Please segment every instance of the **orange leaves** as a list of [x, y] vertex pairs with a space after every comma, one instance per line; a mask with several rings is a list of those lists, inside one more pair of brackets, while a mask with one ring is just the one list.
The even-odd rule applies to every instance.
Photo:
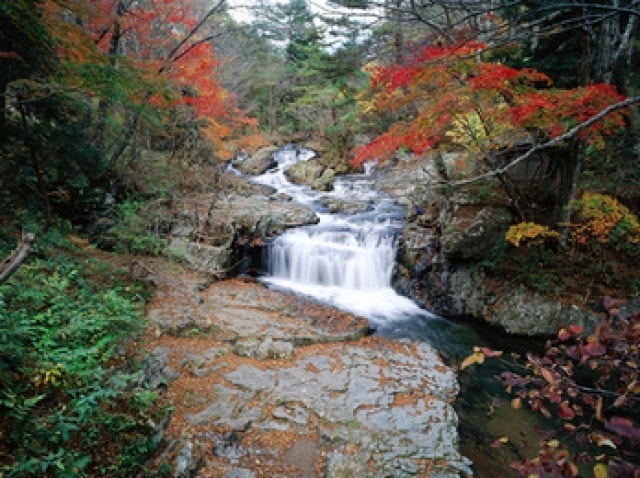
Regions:
[[[480, 157], [494, 150], [509, 147], [513, 139], [532, 134], [549, 138], [557, 137], [622, 99], [612, 86], [601, 84], [567, 90], [552, 89], [552, 81], [546, 74], [529, 68], [519, 69], [502, 64], [478, 60], [486, 44], [466, 41], [447, 45], [435, 44], [425, 46], [406, 62], [373, 69], [369, 104], [385, 116], [385, 122], [392, 121], [391, 126], [369, 145], [356, 149], [353, 162], [356, 166], [373, 159], [384, 161], [400, 148], [419, 154], [442, 145], [445, 139], [449, 140], [448, 146], [462, 147]], [[617, 133], [625, 123], [623, 111], [616, 111], [579, 133], [595, 146], [603, 145], [605, 136]], [[396, 114], [395, 123], [389, 113]]]
[[473, 348], [473, 353], [465, 358], [461, 363], [460, 370], [463, 370], [471, 365], [476, 364], [481, 364], [485, 362], [485, 358], [493, 358], [502, 356], [503, 352], [501, 351], [494, 350], [484, 347], [477, 347], [477, 346]]
[[580, 200], [576, 200], [572, 204], [576, 212], [576, 222], [572, 226], [571, 240], [577, 245], [584, 246], [595, 242], [595, 246], [612, 241], [614, 246], [621, 246], [626, 242], [634, 244], [640, 243], [640, 223], [637, 217], [625, 206], [619, 203], [616, 199], [606, 195], [593, 193], [585, 193]]

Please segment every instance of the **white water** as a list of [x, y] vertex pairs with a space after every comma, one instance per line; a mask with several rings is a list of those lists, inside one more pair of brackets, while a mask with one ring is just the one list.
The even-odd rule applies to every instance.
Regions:
[[[373, 189], [373, 182], [365, 173], [337, 179], [333, 193], [320, 193], [305, 186], [292, 185], [283, 172], [297, 161], [305, 161], [313, 157], [313, 151], [290, 148], [281, 149], [275, 156], [278, 167], [254, 179], [258, 183], [271, 186], [280, 192], [288, 194], [297, 202], [315, 207], [320, 220], [318, 224], [289, 230], [273, 240], [267, 255], [265, 282], [273, 286], [288, 289], [314, 298], [367, 318], [380, 325], [389, 321], [430, 315], [410, 300], [395, 293], [391, 286], [391, 281], [397, 249], [398, 237], [403, 221], [403, 209]], [[366, 204], [366, 211], [350, 215], [326, 213], [323, 201], [336, 200]]]

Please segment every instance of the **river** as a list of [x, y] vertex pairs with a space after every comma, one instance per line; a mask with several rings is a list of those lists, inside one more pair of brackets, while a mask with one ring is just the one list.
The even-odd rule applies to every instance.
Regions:
[[[286, 179], [285, 171], [298, 161], [307, 161], [316, 155], [313, 151], [287, 145], [273, 156], [278, 165], [251, 181], [269, 186], [292, 197], [293, 201], [313, 207], [320, 220], [317, 224], [288, 230], [272, 240], [263, 256], [263, 282], [272, 287], [301, 294], [367, 318], [379, 335], [391, 338], [407, 338], [426, 342], [436, 348], [447, 362], [454, 365], [471, 352], [474, 345], [491, 346], [504, 349], [507, 344], [518, 348], [516, 338], [506, 337], [496, 330], [470, 322], [444, 319], [418, 307], [413, 301], [396, 293], [391, 285], [397, 250], [404, 219], [404, 209], [389, 197], [375, 190], [373, 180], [368, 173], [337, 177], [332, 192], [318, 192], [305, 185], [294, 185]], [[497, 397], [504, 401], [508, 400], [494, 376], [498, 372], [500, 364], [486, 365], [475, 373], [461, 374], [461, 392], [457, 407], [461, 422], [461, 451], [474, 461], [475, 476], [518, 476], [508, 465], [519, 458], [523, 450], [518, 444], [524, 436], [535, 443], [535, 437], [528, 437], [536, 423], [531, 417], [515, 416], [509, 407], [494, 407]], [[491, 436], [509, 438], [509, 445], [499, 450], [491, 449]], [[337, 203], [344, 212], [331, 212]]]

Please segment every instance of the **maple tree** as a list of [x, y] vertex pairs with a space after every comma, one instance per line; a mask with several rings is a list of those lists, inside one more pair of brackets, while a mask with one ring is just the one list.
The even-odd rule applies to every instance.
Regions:
[[[240, 148], [260, 144], [256, 122], [238, 109], [235, 97], [224, 89], [219, 80], [219, 65], [212, 42], [215, 36], [215, 15], [223, 11], [224, 1], [217, 2], [201, 17], [196, 16], [193, 1], [148, 0], [144, 2], [68, 0], [21, 0], [1, 7], [0, 22], [12, 36], [0, 35], [0, 81], [2, 104], [0, 128], [10, 139], [2, 145], [7, 187], [16, 198], [28, 191], [37, 191], [48, 225], [56, 208], [74, 214], [88, 202], [82, 191], [106, 177], [127, 175], [126, 166], [136, 154], [136, 144], [155, 150], [167, 150], [174, 156], [179, 149], [189, 159], [188, 149], [202, 143], [221, 159], [228, 159]], [[128, 156], [121, 171], [118, 161], [126, 151]], [[32, 164], [30, 168], [13, 167], [16, 164]]]
[[[558, 136], [577, 124], [588, 119], [609, 105], [625, 99], [611, 85], [599, 84], [573, 89], [554, 89], [550, 77], [533, 69], [516, 69], [500, 63], [477, 61], [475, 57], [488, 47], [485, 43], [473, 41], [462, 41], [447, 46], [431, 45], [419, 50], [408, 63], [373, 68], [371, 81], [372, 95], [365, 107], [371, 112], [414, 110], [418, 112], [407, 120], [398, 121], [369, 144], [355, 149], [354, 166], [373, 159], [384, 161], [401, 147], [418, 154], [440, 146], [465, 146], [474, 152], [486, 154], [509, 146], [516, 139], [530, 134], [552, 138]], [[623, 115], [618, 112], [593, 125], [582, 135], [594, 143], [601, 142], [605, 135], [614, 133], [625, 125]]]
[[[379, 114], [388, 126], [371, 143], [355, 148], [352, 162], [355, 167], [372, 160], [385, 161], [401, 148], [416, 154], [440, 150], [463, 150], [471, 160], [470, 179], [463, 178], [465, 171], [457, 171], [458, 176], [448, 177], [452, 184], [460, 184], [496, 175], [502, 182], [524, 220], [526, 212], [519, 205], [522, 198], [512, 190], [506, 174], [509, 168], [543, 148], [563, 147], [569, 150], [565, 160], [552, 164], [562, 173], [555, 216], [556, 222], [568, 222], [567, 207], [575, 192], [575, 178], [584, 157], [584, 143], [595, 149], [603, 149], [607, 137], [622, 132], [626, 125], [623, 107], [639, 102], [640, 98], [624, 98], [612, 85], [596, 84], [568, 89], [554, 87], [551, 78], [535, 69], [511, 67], [500, 62], [490, 61], [487, 44], [463, 38], [452, 43], [428, 45], [418, 48], [411, 58], [401, 63], [371, 68], [371, 91], [361, 105], [362, 117], [372, 123]], [[514, 159], [521, 144], [530, 144], [530, 151]]]

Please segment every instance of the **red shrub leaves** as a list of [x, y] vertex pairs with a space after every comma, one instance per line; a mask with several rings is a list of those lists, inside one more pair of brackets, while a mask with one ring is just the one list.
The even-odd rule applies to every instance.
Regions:
[[[546, 353], [541, 357], [528, 353], [525, 364], [527, 373], [502, 372], [501, 377], [505, 387], [516, 395], [513, 402], [519, 408], [523, 402], [546, 416], [555, 416], [563, 420], [564, 424], [560, 430], [553, 430], [564, 440], [573, 438], [582, 451], [581, 455], [572, 455], [556, 440], [545, 442], [537, 458], [527, 459], [513, 467], [524, 476], [535, 475], [540, 468], [554, 476], [577, 476], [573, 468], [562, 468], [567, 464], [575, 465], [580, 462], [594, 462], [594, 469], [604, 476], [638, 476], [640, 472], [640, 457], [638, 453], [640, 434], [638, 403], [640, 396], [640, 383], [638, 377], [640, 354], [638, 343], [640, 336], [640, 313], [624, 314], [617, 308], [624, 303], [609, 297], [603, 302], [610, 315], [588, 336], [580, 325], [563, 326], [558, 333], [559, 341], [548, 343]], [[559, 452], [563, 457], [560, 463], [557, 459]]]
[[[353, 164], [358, 167], [365, 161], [373, 159], [386, 160], [398, 149], [403, 148], [417, 154], [439, 147], [444, 139], [461, 148], [472, 149], [480, 158], [493, 150], [508, 147], [512, 139], [532, 133], [550, 138], [556, 137], [622, 99], [612, 86], [599, 84], [570, 90], [552, 89], [551, 80], [545, 73], [530, 69], [518, 69], [499, 63], [477, 61], [485, 45], [478, 42], [460, 42], [449, 45], [431, 45], [424, 47], [405, 63], [375, 68], [372, 73], [370, 102], [374, 110], [383, 114], [396, 113], [397, 118], [382, 136], [368, 145], [354, 150]], [[624, 124], [624, 114], [619, 111], [611, 114], [581, 133], [596, 145], [601, 145], [604, 136], [616, 133]], [[476, 129], [468, 132], [469, 126]]]

